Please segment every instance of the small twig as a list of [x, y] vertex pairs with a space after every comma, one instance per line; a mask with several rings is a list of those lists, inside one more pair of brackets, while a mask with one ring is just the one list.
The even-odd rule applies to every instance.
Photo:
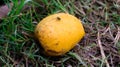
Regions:
[[97, 38], [98, 42], [98, 46], [99, 45], [102, 57], [103, 60], [105, 60], [106, 66], [106, 67], [110, 67], [110, 66], [107, 60], [106, 61], [106, 57], [102, 46], [100, 38], [100, 34], [98, 30], [98, 37], [97, 35], [98, 40]]

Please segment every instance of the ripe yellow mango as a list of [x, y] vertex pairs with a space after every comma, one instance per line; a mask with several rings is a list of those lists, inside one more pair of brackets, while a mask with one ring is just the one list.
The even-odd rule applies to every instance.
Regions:
[[43, 48], [46, 54], [50, 56], [59, 56], [64, 54], [71, 50], [83, 37], [85, 34], [85, 32], [82, 24], [80, 20], [81, 19], [78, 19], [74, 16], [67, 13], [56, 13], [58, 14], [54, 14], [49, 16], [45, 18], [39, 22], [35, 29], [35, 35], [41, 44], [41, 45]]

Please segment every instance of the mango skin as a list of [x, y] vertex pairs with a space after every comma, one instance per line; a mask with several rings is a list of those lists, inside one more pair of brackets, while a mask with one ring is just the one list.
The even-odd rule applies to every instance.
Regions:
[[73, 16], [67, 13], [56, 13], [58, 14], [54, 14], [49, 16], [45, 18], [39, 22], [35, 29], [35, 35], [41, 44], [41, 46], [42, 46], [44, 50], [46, 55], [51, 56], [58, 56], [63, 55], [69, 51], [82, 39], [85, 34], [85, 33], [84, 29], [80, 20]]

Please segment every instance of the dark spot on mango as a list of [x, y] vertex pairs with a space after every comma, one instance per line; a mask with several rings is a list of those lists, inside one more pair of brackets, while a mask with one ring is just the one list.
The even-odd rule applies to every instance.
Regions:
[[61, 18], [59, 17], [57, 17], [57, 20], [61, 20]]
[[57, 45], [59, 45], [59, 43], [54, 44]]

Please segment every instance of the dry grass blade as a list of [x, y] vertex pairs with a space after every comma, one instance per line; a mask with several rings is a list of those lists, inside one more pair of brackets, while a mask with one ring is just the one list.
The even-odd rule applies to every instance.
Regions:
[[103, 33], [100, 34], [103, 35], [103, 36], [107, 34], [107, 31], [109, 33], [112, 40], [114, 40], [113, 34], [111, 30], [110, 25], [108, 25], [105, 29]]
[[107, 60], [102, 46], [100, 38], [100, 34], [98, 30], [98, 37], [97, 35], [98, 44], [100, 48], [101, 56], [102, 54], [102, 59], [105, 60], [106, 66], [106, 67], [110, 67], [110, 66]]
[[114, 44], [117, 44], [118, 40], [119, 42], [120, 36], [120, 28], [118, 26], [118, 31], [116, 37], [114, 39]]
[[101, 34], [104, 35], [110, 30], [110, 26], [108, 26], [104, 29], [106, 30]]

